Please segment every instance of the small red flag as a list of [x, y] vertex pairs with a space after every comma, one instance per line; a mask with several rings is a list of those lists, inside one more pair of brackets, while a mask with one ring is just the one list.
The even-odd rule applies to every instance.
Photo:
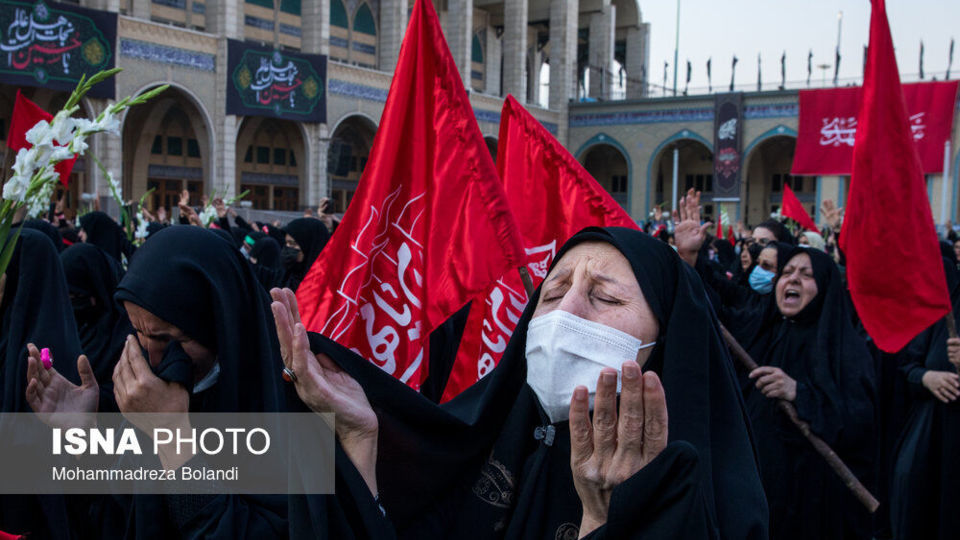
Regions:
[[847, 258], [847, 276], [852, 299], [865, 328], [881, 350], [889, 352], [898, 351], [919, 333], [947, 314], [951, 309], [935, 228], [918, 154], [912, 138], [905, 107], [884, 0], [873, 0], [867, 65], [854, 147], [853, 171], [845, 218], [839, 243]]
[[788, 184], [783, 183], [783, 192], [781, 214], [784, 216], [792, 219], [805, 229], [819, 233], [819, 229], [816, 226], [813, 220], [804, 208], [799, 200]]
[[355, 196], [335, 234], [296, 291], [304, 325], [348, 347], [417, 390], [427, 374], [426, 349], [429, 333], [508, 270], [523, 262], [522, 242], [494, 166], [431, 1], [417, 0], [412, 13], [370, 158]]
[[[18, 88], [6, 143], [7, 147], [16, 152], [23, 148], [28, 148], [32, 146], [26, 139], [26, 133], [42, 120], [51, 121], [54, 117], [30, 100], [24, 97]], [[76, 154], [72, 159], [62, 161], [55, 165], [55, 170], [59, 175], [61, 184], [67, 188], [69, 181], [69, 176], [77, 159]]]
[[[553, 136], [512, 97], [507, 96], [501, 113], [497, 165], [510, 205], [521, 231], [525, 252], [525, 264], [536, 287], [545, 277], [557, 251], [569, 238], [585, 227], [594, 226], [638, 227], [624, 210]], [[511, 268], [481, 295], [474, 299], [452, 371], [444, 391], [443, 402], [451, 399], [484, 376], [498, 363], [528, 300], [517, 268]]]
[[733, 228], [732, 225], [728, 225], [727, 230], [727, 239], [730, 243], [730, 244], [734, 246], [736, 245], [736, 241]]

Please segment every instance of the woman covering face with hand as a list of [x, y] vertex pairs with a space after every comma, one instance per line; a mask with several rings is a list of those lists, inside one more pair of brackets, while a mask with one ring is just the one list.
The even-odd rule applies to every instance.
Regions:
[[364, 360], [320, 335], [307, 335], [297, 319], [295, 301], [288, 291], [272, 290], [282, 352], [298, 395], [311, 410], [337, 412], [339, 455], [336, 496], [291, 498], [291, 535], [334, 536], [344, 535], [423, 538], [638, 538], [765, 538], [766, 510], [753, 449], [728, 355], [720, 340], [701, 284], [670, 247], [640, 232], [624, 229], [586, 229], [564, 245], [542, 287], [530, 301], [498, 366], [486, 377], [449, 402], [438, 406]]

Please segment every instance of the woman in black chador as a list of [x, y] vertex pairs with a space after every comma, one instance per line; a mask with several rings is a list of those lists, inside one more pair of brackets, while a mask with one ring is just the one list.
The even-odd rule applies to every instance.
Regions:
[[[941, 540], [957, 538], [960, 530], [960, 464], [957, 460], [960, 454], [960, 382], [956, 371], [960, 368], [960, 339], [948, 339], [947, 323], [940, 320], [913, 340], [902, 356], [901, 370], [909, 385], [912, 406], [898, 445], [891, 486], [891, 520], [895, 538], [906, 540], [920, 539]], [[953, 317], [960, 313], [960, 278], [955, 264], [944, 257], [944, 264], [953, 307]]]
[[829, 256], [816, 250], [797, 247], [783, 258], [774, 291], [776, 308], [753, 337], [742, 343], [760, 367], [749, 374], [750, 382], [745, 388], [745, 399], [758, 447], [763, 484], [769, 501], [771, 539], [847, 539], [870, 538], [870, 516], [821, 457], [779, 409], [775, 400], [784, 399], [793, 403], [801, 419], [809, 422], [811, 429], [834, 449], [862, 482], [870, 486], [874, 452], [874, 413], [875, 395], [872, 360], [864, 340], [851, 325], [839, 270]]
[[563, 246], [541, 288], [533, 295], [499, 364], [489, 375], [451, 401], [439, 406], [343, 347], [319, 335], [309, 335], [297, 321], [296, 302], [291, 291], [272, 290], [282, 353], [304, 407], [337, 413], [337, 494], [290, 498], [290, 531], [292, 537], [349, 538], [579, 538], [767, 538], [767, 510], [745, 413], [730, 360], [699, 278], [667, 245], [638, 231], [614, 228], [583, 230]]

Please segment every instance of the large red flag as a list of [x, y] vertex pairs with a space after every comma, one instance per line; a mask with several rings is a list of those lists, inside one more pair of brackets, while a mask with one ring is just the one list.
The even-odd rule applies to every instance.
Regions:
[[[7, 147], [16, 152], [23, 148], [29, 148], [33, 145], [26, 141], [26, 133], [42, 120], [51, 121], [54, 117], [30, 100], [22, 96], [19, 88], [16, 95], [13, 113], [11, 119], [9, 131], [6, 142]], [[76, 155], [71, 159], [62, 161], [54, 167], [60, 178], [60, 182], [64, 187], [68, 187], [69, 176], [77, 159]]]
[[793, 191], [788, 184], [783, 183], [783, 192], [781, 214], [784, 216], [792, 219], [805, 229], [819, 233], [819, 230], [813, 220], [806, 211]]
[[914, 337], [949, 312], [950, 305], [933, 218], [916, 147], [913, 143], [907, 117], [886, 13], [884, 0], [873, 0], [867, 66], [854, 148], [853, 172], [840, 244], [847, 258], [847, 273], [852, 299], [866, 330], [882, 350], [892, 352], [899, 350]]
[[332, 239], [298, 288], [297, 296], [304, 325], [352, 349], [412, 387], [418, 388], [426, 374], [425, 349], [429, 332], [507, 271], [521, 264], [523, 251], [518, 231], [493, 164], [431, 2], [418, 0], [414, 7], [370, 158], [351, 204]]
[[[523, 237], [526, 266], [536, 287], [544, 279], [556, 252], [575, 233], [588, 226], [619, 226], [637, 228], [636, 224], [623, 209], [549, 132], [512, 97], [507, 96], [501, 113], [497, 165], [510, 205]], [[498, 362], [528, 301], [517, 268], [511, 268], [480, 296], [474, 299], [455, 362], [443, 394], [443, 401], [451, 399], [492, 370]]]

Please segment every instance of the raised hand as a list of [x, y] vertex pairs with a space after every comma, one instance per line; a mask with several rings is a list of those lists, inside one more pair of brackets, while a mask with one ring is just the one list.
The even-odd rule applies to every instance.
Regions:
[[85, 355], [80, 355], [77, 361], [77, 367], [81, 380], [81, 385], [75, 385], [64, 377], [53, 367], [46, 369], [42, 366], [40, 350], [30, 342], [27, 346], [28, 358], [26, 400], [35, 413], [39, 414], [42, 421], [52, 427], [68, 428], [73, 427], [92, 427], [93, 418], [75, 413], [96, 413], [98, 408], [99, 388], [88, 359]]
[[166, 222], [167, 218], [166, 211], [165, 207], [161, 206], [157, 209], [157, 220], [162, 223]]
[[227, 214], [227, 208], [222, 198], [218, 197], [213, 200], [212, 204], [216, 211], [219, 219], [223, 219]]
[[273, 312], [284, 365], [295, 374], [294, 387], [301, 400], [314, 412], [333, 412], [336, 416], [336, 434], [345, 452], [357, 468], [373, 494], [378, 494], [375, 474], [378, 431], [378, 421], [361, 385], [325, 354], [313, 354], [310, 350], [306, 330], [301, 322], [294, 293], [289, 289], [275, 289], [270, 290], [274, 302], [270, 305]]
[[678, 253], [681, 257], [692, 266], [696, 263], [697, 256], [701, 247], [706, 240], [706, 231], [711, 225], [710, 221], [700, 225], [700, 192], [690, 189], [685, 196], [679, 200], [679, 210], [673, 210], [674, 232], [674, 238]]
[[629, 361], [623, 364], [619, 417], [617, 409], [617, 371], [605, 368], [598, 379], [592, 422], [589, 413], [588, 391], [582, 386], [575, 388], [570, 408], [571, 466], [575, 488], [583, 506], [580, 534], [584, 535], [604, 524], [607, 520], [611, 495], [615, 487], [628, 479], [658, 456], [668, 444], [668, 417], [664, 391], [659, 379], [654, 372], [642, 373], [637, 362]]

